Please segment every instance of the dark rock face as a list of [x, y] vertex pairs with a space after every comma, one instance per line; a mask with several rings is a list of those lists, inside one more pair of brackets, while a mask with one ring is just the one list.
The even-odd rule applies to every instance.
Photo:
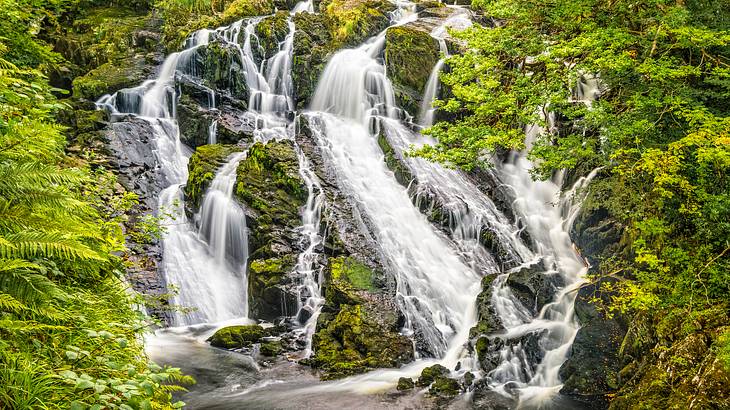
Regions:
[[594, 267], [598, 266], [603, 258], [626, 252], [627, 250], [621, 242], [624, 231], [624, 227], [617, 221], [609, 215], [608, 211], [604, 208], [599, 208], [582, 210], [574, 223], [570, 233], [571, 237], [580, 250], [582, 254], [589, 262]]
[[298, 159], [291, 141], [272, 141], [267, 144], [257, 143], [250, 147], [246, 158], [238, 165], [235, 197], [243, 204], [250, 218], [248, 225], [251, 232], [249, 243], [250, 250], [248, 279], [249, 283], [250, 313], [252, 317], [269, 320], [294, 314], [297, 303], [291, 276], [299, 250], [297, 229], [301, 224], [299, 210], [306, 199], [306, 190], [298, 172]]
[[540, 312], [543, 306], [552, 301], [558, 289], [564, 285], [558, 275], [546, 271], [543, 266], [543, 263], [539, 261], [531, 265], [520, 268], [510, 273], [505, 284], [510, 287], [513, 293], [522, 304], [525, 307], [531, 312], [533, 316]]
[[600, 290], [601, 284], [606, 283], [614, 283], [619, 280], [612, 278], [603, 278], [596, 282], [585, 286], [579, 290], [575, 304], [575, 311], [581, 326], [572, 346], [567, 360], [560, 369], [560, 376], [564, 383], [561, 393], [572, 397], [582, 402], [590, 403], [591, 407], [600, 408], [606, 407], [606, 395], [616, 390], [619, 386], [619, 372], [622, 367], [622, 361], [619, 354], [628, 326], [626, 319], [619, 314], [608, 317], [605, 312], [599, 310], [591, 299], [595, 297], [606, 303], [610, 302], [611, 294]]

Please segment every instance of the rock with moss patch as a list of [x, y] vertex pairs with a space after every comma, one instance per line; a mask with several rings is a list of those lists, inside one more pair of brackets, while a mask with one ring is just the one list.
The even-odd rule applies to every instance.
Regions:
[[440, 376], [435, 378], [433, 382], [429, 388], [429, 394], [437, 396], [443, 398], [450, 398], [454, 397], [458, 395], [460, 391], [460, 386], [457, 380], [447, 377]]
[[413, 389], [415, 386], [414, 381], [410, 378], [405, 377], [401, 377], [398, 381], [397, 388], [398, 391], [402, 391], [409, 390]]
[[191, 205], [193, 212], [195, 212], [199, 209], [204, 194], [219, 168], [224, 164], [226, 160], [231, 154], [242, 150], [241, 147], [230, 145], [213, 144], [207, 145], [199, 146], [193, 154], [188, 163], [188, 179], [186, 183], [184, 191], [186, 198], [186, 203]]
[[385, 61], [388, 73], [393, 85], [399, 105], [414, 116], [418, 114], [423, 92], [433, 67], [439, 59], [439, 48], [438, 41], [431, 36], [429, 30], [416, 23], [410, 23], [389, 28], [386, 34]]
[[436, 379], [448, 376], [450, 372], [447, 368], [439, 364], [438, 364], [425, 368], [416, 382], [416, 385], [420, 387], [425, 387], [431, 385]]
[[251, 214], [249, 246], [250, 251], [249, 264], [249, 293], [251, 302], [250, 311], [253, 316], [269, 320], [294, 314], [297, 303], [295, 286], [291, 278], [298, 253], [298, 238], [297, 229], [301, 223], [299, 210], [306, 199], [306, 190], [298, 171], [298, 158], [291, 141], [271, 141], [266, 144], [256, 143], [249, 148], [246, 158], [240, 163], [237, 172], [237, 180], [234, 194]]
[[253, 344], [258, 342], [265, 334], [264, 329], [258, 325], [244, 325], [242, 326], [230, 326], [218, 330], [207, 340], [212, 346], [229, 349], [245, 347], [249, 347]]
[[260, 354], [264, 356], [273, 357], [279, 355], [282, 351], [282, 347], [281, 342], [277, 341], [267, 341], [260, 344], [259, 350]]

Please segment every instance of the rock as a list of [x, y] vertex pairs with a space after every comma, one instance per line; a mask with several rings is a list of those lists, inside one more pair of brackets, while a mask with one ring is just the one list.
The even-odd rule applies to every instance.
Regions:
[[437, 396], [443, 398], [450, 398], [454, 397], [459, 394], [460, 390], [460, 386], [458, 382], [454, 379], [447, 377], [436, 377], [429, 389], [429, 394]]
[[525, 308], [529, 310], [533, 316], [540, 312], [543, 306], [551, 302], [558, 289], [563, 285], [559, 275], [547, 272], [544, 267], [542, 260], [517, 269], [510, 272], [505, 284], [511, 288], [512, 292]]
[[392, 83], [399, 106], [407, 111], [414, 117], [418, 114], [424, 89], [433, 68], [439, 59], [439, 42], [430, 35], [430, 30], [415, 22], [389, 28], [386, 34], [385, 59], [386, 68]]
[[274, 357], [281, 353], [282, 349], [281, 343], [278, 341], [268, 341], [270, 342], [261, 343], [259, 352], [264, 356]]
[[[226, 94], [238, 100], [245, 101], [249, 100], [249, 91], [248, 86], [245, 81], [244, 71], [238, 50], [232, 45], [225, 43], [220, 40], [215, 40], [210, 42], [207, 46], [198, 48], [191, 58], [190, 64], [200, 65], [202, 71], [201, 75], [208, 87], [215, 90], [217, 94]], [[198, 68], [193, 68], [188, 71], [196, 72]]]
[[413, 349], [412, 342], [398, 332], [399, 326], [395, 305], [377, 289], [372, 279], [378, 276], [363, 263], [352, 258], [330, 258], [325, 277], [324, 295], [326, 300], [317, 323], [317, 330], [313, 338], [313, 350], [312, 365], [324, 370], [323, 379], [333, 379], [364, 372], [371, 369], [386, 367], [396, 367], [406, 363], [413, 359]]
[[263, 18], [258, 24], [255, 29], [255, 33], [258, 39], [259, 46], [263, 49], [264, 53], [260, 58], [267, 59], [272, 57], [278, 52], [280, 43], [284, 41], [289, 32], [288, 19], [289, 13], [285, 11], [279, 11], [273, 15]]
[[602, 207], [597, 208], [583, 207], [579, 213], [571, 229], [570, 234], [571, 238], [580, 250], [582, 255], [586, 258], [593, 267], [599, 267], [601, 260], [618, 255], [626, 255], [629, 251], [622, 242], [625, 227], [614, 218], [610, 216], [608, 211]]
[[581, 326], [570, 349], [568, 358], [560, 370], [560, 377], [565, 383], [560, 392], [584, 403], [598, 403], [606, 400], [606, 395], [615, 391], [619, 386], [619, 373], [622, 368], [622, 361], [619, 354], [628, 327], [625, 318], [617, 313], [608, 318], [604, 311], [600, 310], [592, 299], [596, 297], [607, 305], [610, 301], [612, 293], [600, 291], [602, 283], [616, 283], [619, 279], [611, 278], [603, 278], [596, 282], [581, 287], [575, 300], [575, 312]]
[[241, 147], [229, 145], [214, 144], [199, 146], [191, 157], [188, 163], [188, 179], [184, 189], [186, 200], [186, 204], [192, 208], [193, 213], [197, 212], [202, 203], [203, 195], [204, 194], [219, 168], [223, 165], [228, 157], [235, 152], [242, 151]]
[[111, 94], [121, 89], [136, 86], [154, 73], [152, 66], [144, 56], [136, 55], [125, 59], [117, 61], [105, 63], [83, 75], [74, 79], [72, 85], [74, 98], [81, 99], [96, 100], [100, 97], [106, 94]]
[[430, 385], [438, 378], [443, 378], [449, 375], [450, 373], [449, 369], [441, 365], [437, 364], [432, 366], [425, 368], [416, 382], [416, 385], [420, 387], [425, 387]]
[[218, 21], [219, 25], [227, 25], [243, 18], [248, 17], [267, 15], [274, 13], [275, 6], [273, 0], [233, 0], [226, 8], [222, 16]]
[[493, 283], [498, 275], [489, 275], [482, 278], [481, 285], [481, 291], [477, 298], [477, 313], [478, 321], [476, 326], [471, 329], [470, 333], [471, 337], [475, 337], [479, 335], [487, 335], [504, 329], [500, 319], [492, 304], [491, 298], [494, 290]]
[[207, 340], [212, 346], [229, 349], [248, 347], [257, 342], [265, 335], [264, 329], [259, 325], [244, 325], [242, 326], [230, 326], [218, 330]]
[[410, 378], [402, 377], [398, 379], [397, 389], [398, 391], [402, 391], [409, 390], [413, 389], [415, 385], [412, 379]]
[[301, 224], [299, 210], [306, 199], [306, 190], [298, 172], [298, 158], [291, 141], [271, 141], [265, 145], [259, 142], [249, 147], [248, 153], [237, 169], [237, 180], [234, 192], [236, 199], [243, 204], [251, 219], [248, 225], [251, 232], [249, 239], [249, 278], [250, 314], [254, 317], [269, 320], [282, 316], [294, 315], [297, 304], [294, 283], [291, 277], [299, 250], [299, 237], [296, 230]]
[[517, 403], [515, 400], [498, 393], [491, 389], [485, 379], [480, 380], [482, 381], [477, 382], [472, 399], [473, 408], [483, 410], [511, 410], [517, 408]]

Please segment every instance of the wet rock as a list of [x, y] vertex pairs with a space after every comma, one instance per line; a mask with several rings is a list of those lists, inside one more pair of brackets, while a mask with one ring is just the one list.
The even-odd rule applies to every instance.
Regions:
[[460, 386], [457, 380], [447, 377], [436, 377], [435, 379], [429, 388], [429, 394], [437, 396], [441, 398], [450, 398], [454, 397], [458, 395], [460, 391]]
[[415, 22], [389, 28], [386, 34], [385, 59], [386, 68], [392, 83], [399, 106], [403, 108], [413, 116], [417, 115], [419, 110], [423, 92], [431, 72], [439, 58], [439, 45], [437, 40], [431, 37], [429, 28]]
[[402, 391], [409, 390], [413, 389], [416, 386], [411, 378], [401, 377], [398, 381], [397, 387], [396, 387], [398, 391]]
[[199, 146], [191, 157], [188, 163], [188, 179], [184, 189], [186, 200], [186, 205], [190, 206], [193, 213], [197, 212], [202, 203], [203, 195], [214, 178], [216, 173], [230, 155], [235, 152], [242, 151], [241, 147], [229, 145], [214, 144]]
[[628, 326], [626, 320], [622, 315], [617, 313], [608, 317], [604, 311], [600, 310], [593, 300], [594, 296], [606, 304], [610, 303], [611, 293], [600, 290], [603, 283], [616, 283], [619, 279], [611, 278], [604, 278], [594, 283], [581, 287], [575, 300], [575, 312], [581, 326], [570, 349], [568, 358], [560, 370], [560, 376], [564, 383], [561, 393], [587, 403], [598, 403], [605, 400], [606, 395], [616, 390], [619, 386], [619, 373], [622, 367], [622, 361], [619, 354]]
[[123, 60], [105, 63], [82, 76], [74, 79], [72, 85], [74, 98], [81, 99], [95, 100], [106, 94], [111, 94], [121, 89], [136, 86], [144, 80], [154, 74], [154, 62], [151, 62], [142, 55], [136, 55]]
[[375, 286], [373, 278], [378, 277], [365, 264], [351, 258], [331, 258], [327, 268], [325, 285], [323, 290], [326, 301], [317, 323], [317, 330], [313, 338], [314, 353], [311, 364], [323, 370], [323, 379], [335, 379], [377, 368], [399, 366], [413, 360], [413, 347], [410, 339], [398, 333], [398, 319], [395, 306]]
[[213, 334], [207, 341], [213, 346], [222, 348], [231, 349], [244, 347], [248, 347], [257, 342], [265, 335], [264, 329], [259, 325], [245, 325], [241, 326], [231, 326], [220, 329]]
[[180, 131], [180, 138], [183, 143], [189, 147], [194, 148], [207, 144], [209, 141], [210, 129], [211, 125], [216, 119], [216, 113], [199, 106], [186, 95], [182, 95], [179, 100], [177, 107], [178, 122]]
[[597, 267], [603, 259], [611, 257], [617, 254], [625, 255], [629, 251], [622, 242], [625, 228], [615, 218], [611, 217], [605, 208], [600, 207], [595, 209], [591, 208], [585, 208], [581, 210], [572, 227], [570, 232], [571, 238], [592, 266]]
[[243, 204], [251, 219], [248, 225], [251, 232], [249, 239], [249, 284], [250, 312], [253, 317], [271, 320], [277, 317], [294, 315], [297, 302], [292, 278], [299, 244], [297, 230], [301, 223], [299, 213], [299, 209], [306, 199], [306, 190], [298, 172], [298, 159], [291, 141], [271, 141], [265, 145], [259, 142], [251, 146], [246, 157], [239, 165], [234, 193], [238, 201]]
[[506, 283], [523, 306], [529, 310], [534, 315], [538, 313], [545, 305], [553, 300], [554, 296], [558, 290], [563, 284], [558, 275], [544, 271], [543, 262], [539, 261], [517, 269], [509, 273]]
[[278, 341], [269, 341], [260, 344], [259, 350], [260, 354], [264, 356], [272, 357], [276, 356], [282, 352], [282, 344]]
[[441, 365], [438, 364], [431, 366], [424, 369], [415, 384], [420, 387], [425, 387], [430, 385], [438, 378], [443, 378], [449, 375], [450, 373], [449, 369]]
[[[245, 81], [244, 71], [238, 50], [232, 45], [216, 40], [211, 42], [205, 47], [199, 47], [197, 51], [191, 58], [196, 60], [190, 63], [196, 66], [200, 64], [202, 71], [202, 77], [205, 81], [206, 86], [215, 90], [219, 94], [226, 94], [238, 100], [247, 101], [249, 98], [249, 91], [248, 86]], [[195, 67], [191, 71], [196, 72]]]
[[492, 303], [493, 285], [496, 275], [489, 275], [482, 278], [481, 285], [481, 291], [477, 298], [477, 312], [478, 322], [476, 326], [470, 330], [470, 335], [473, 337], [480, 335], [487, 335], [504, 329], [499, 317]]
[[280, 11], [272, 15], [264, 18], [256, 25], [255, 32], [258, 39], [258, 43], [263, 52], [261, 58], [268, 59], [274, 56], [279, 51], [279, 44], [285, 40], [289, 32], [288, 19], [290, 14], [286, 11]]
[[472, 397], [472, 401], [474, 408], [488, 410], [511, 410], [516, 408], [517, 404], [515, 400], [498, 393], [491, 389], [489, 387], [485, 380], [478, 382]]

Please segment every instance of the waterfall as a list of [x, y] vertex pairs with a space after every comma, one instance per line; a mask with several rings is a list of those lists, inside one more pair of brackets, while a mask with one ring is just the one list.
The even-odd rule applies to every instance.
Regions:
[[322, 75], [312, 102], [312, 109], [319, 112], [310, 115], [316, 141], [337, 170], [340, 187], [351, 197], [356, 198], [357, 204], [372, 223], [380, 249], [397, 281], [396, 299], [406, 320], [402, 331], [423, 341], [423, 353], [443, 359], [445, 364], [453, 368], [457, 363], [469, 330], [475, 322], [474, 302], [479, 291], [479, 275], [465, 263], [446, 238], [431, 225], [412, 203], [405, 188], [399, 185], [385, 163], [375, 137], [378, 127], [378, 114], [394, 118], [396, 112], [392, 88], [381, 63], [376, 59], [381, 53], [384, 41], [384, 32], [355, 49], [342, 50], [333, 56]]
[[442, 56], [434, 66], [430, 74], [425, 87], [422, 100], [417, 118], [421, 127], [427, 128], [433, 125], [434, 117], [436, 109], [433, 106], [433, 102], [437, 98], [440, 87], [440, 81], [439, 76], [446, 60], [450, 55], [446, 41], [449, 28], [462, 30], [471, 26], [472, 22], [465, 9], [457, 8], [458, 12], [446, 19], [443, 23], [432, 30], [431, 36], [437, 40], [439, 44], [439, 50]]
[[324, 192], [307, 159], [302, 152], [298, 149], [299, 165], [299, 174], [305, 182], [308, 193], [308, 198], [302, 213], [301, 239], [306, 246], [304, 251], [299, 254], [295, 270], [300, 282], [298, 289], [298, 310], [296, 319], [302, 327], [300, 331], [305, 339], [306, 345], [303, 357], [309, 357], [312, 352], [312, 337], [316, 329], [317, 320], [325, 301], [321, 293], [323, 267], [319, 259], [318, 248], [324, 243], [320, 231], [321, 215], [324, 203]]

